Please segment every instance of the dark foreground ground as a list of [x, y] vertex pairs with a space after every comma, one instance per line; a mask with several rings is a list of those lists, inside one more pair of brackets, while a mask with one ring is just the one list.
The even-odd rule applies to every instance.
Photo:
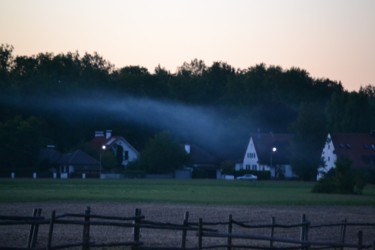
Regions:
[[[182, 224], [185, 211], [189, 212], [189, 222], [198, 222], [200, 217], [205, 222], [227, 222], [230, 213], [234, 220], [255, 224], [269, 224], [274, 216], [277, 224], [292, 224], [301, 222], [301, 217], [304, 213], [312, 225], [339, 222], [345, 218], [349, 222], [375, 223], [375, 207], [330, 206], [326, 207], [316, 206], [312, 207], [302, 206], [221, 206], [203, 206], [148, 204], [102, 203], [83, 204], [49, 203], [13, 203], [0, 205], [0, 215], [14, 215], [27, 216], [31, 215], [34, 208], [42, 208], [42, 215], [49, 218], [54, 209], [57, 215], [68, 213], [84, 213], [86, 207], [90, 206], [92, 214], [120, 216], [133, 216], [135, 208], [140, 208], [147, 220], [158, 222]], [[162, 246], [177, 247], [181, 246], [181, 233], [167, 230], [153, 230], [143, 229], [141, 233], [141, 239], [147, 246]], [[98, 243], [127, 241], [132, 239], [132, 230], [115, 227], [98, 227], [92, 226], [90, 232], [92, 241]], [[0, 226], [0, 247], [25, 247], [30, 226]], [[62, 244], [62, 242], [70, 243], [82, 241], [82, 226], [75, 226], [57, 225], [54, 230], [52, 246]], [[340, 236], [340, 227], [310, 230], [309, 239], [332, 241], [338, 240]], [[365, 243], [372, 244], [375, 240], [375, 227], [356, 227], [347, 230], [347, 242], [357, 242], [357, 231], [362, 229]], [[299, 230], [275, 229], [275, 237], [299, 239]], [[45, 247], [48, 234], [48, 225], [40, 227], [37, 247]], [[198, 241], [194, 232], [188, 232], [187, 247], [196, 247]], [[269, 236], [270, 229], [252, 229], [245, 232], [253, 234]], [[217, 239], [206, 239], [203, 244], [208, 244], [224, 242]], [[226, 226], [217, 226], [218, 231], [226, 232]], [[259, 244], [269, 244], [260, 241]], [[234, 231], [243, 229], [234, 229]]]

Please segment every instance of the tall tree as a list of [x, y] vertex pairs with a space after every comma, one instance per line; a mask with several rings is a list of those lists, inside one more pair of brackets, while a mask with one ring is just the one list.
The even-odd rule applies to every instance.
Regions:
[[39, 118], [32, 117], [25, 119], [20, 116], [17, 116], [12, 119], [2, 123], [0, 123], [0, 166], [2, 167], [1, 171], [4, 172], [16, 171], [21, 172], [30, 172], [36, 170], [36, 166], [38, 153], [44, 141], [43, 138], [42, 131], [46, 131], [46, 125]]
[[7, 79], [8, 81], [9, 73], [10, 73], [13, 61], [13, 54], [12, 56], [13, 50], [13, 46], [6, 44], [1, 44], [0, 47], [0, 85], [1, 87], [1, 83], [6, 81]]
[[320, 110], [322, 110], [321, 104], [317, 103], [303, 103], [300, 108], [298, 117], [292, 126], [292, 132], [294, 133], [294, 137], [291, 148], [292, 158], [292, 166], [293, 170], [298, 176], [304, 180], [315, 180], [318, 166], [321, 164], [321, 150], [323, 146], [326, 135], [324, 113]]
[[141, 153], [139, 161], [139, 167], [149, 173], [154, 174], [161, 174], [170, 173], [176, 169], [182, 166], [187, 160], [187, 156], [185, 152], [181, 146], [174, 140], [172, 136], [166, 133], [159, 133], [147, 142], [144, 148]]

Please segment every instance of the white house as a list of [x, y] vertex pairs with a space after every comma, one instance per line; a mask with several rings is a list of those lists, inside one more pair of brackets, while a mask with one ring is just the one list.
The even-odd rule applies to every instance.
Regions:
[[290, 155], [289, 151], [292, 135], [290, 134], [257, 133], [250, 136], [250, 140], [247, 146], [244, 156], [242, 164], [237, 164], [235, 168], [238, 172], [238, 170], [266, 171], [270, 171], [272, 177], [277, 178], [291, 178], [296, 177], [292, 170], [290, 162]]
[[116, 157], [122, 159], [122, 166], [126, 167], [130, 162], [137, 160], [139, 156], [139, 152], [126, 140], [120, 136], [112, 136], [112, 130], [106, 130], [106, 132], [102, 131], [96, 131], [94, 139], [91, 142], [92, 147], [101, 153], [105, 150], [105, 152], [109, 150], [113, 152]]
[[334, 133], [332, 134], [328, 134], [326, 141], [321, 154], [322, 162], [324, 162], [324, 166], [320, 166], [318, 169], [317, 180], [321, 179], [324, 175], [326, 173], [335, 167], [336, 160], [339, 158], [345, 158], [351, 160], [352, 164], [352, 167], [359, 169], [375, 169], [375, 133]]

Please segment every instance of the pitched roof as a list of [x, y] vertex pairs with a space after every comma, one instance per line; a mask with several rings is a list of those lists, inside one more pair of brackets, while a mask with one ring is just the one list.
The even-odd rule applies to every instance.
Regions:
[[190, 151], [189, 155], [190, 159], [190, 162], [195, 165], [209, 165], [213, 166], [218, 165], [218, 159], [214, 155], [202, 148], [196, 145], [190, 145]]
[[57, 164], [59, 163], [62, 156], [62, 155], [59, 151], [54, 148], [56, 147], [48, 147], [40, 150], [38, 157], [39, 160], [42, 161], [46, 161], [50, 164]]
[[[272, 158], [273, 164], [290, 164], [291, 159], [290, 148], [293, 136], [292, 134], [284, 134], [262, 133], [255, 133], [251, 134], [258, 157], [260, 163], [266, 164], [270, 164], [271, 158], [272, 153]], [[271, 149], [275, 147], [277, 151], [273, 152]]]
[[370, 134], [364, 133], [334, 133], [330, 135], [335, 149], [335, 153], [338, 157], [347, 158], [351, 160], [354, 167], [361, 168], [375, 168], [375, 136]]
[[63, 154], [60, 161], [61, 161], [61, 164], [66, 165], [73, 165], [77, 166], [81, 165], [98, 167], [100, 166], [100, 162], [92, 157], [81, 150], [76, 150], [75, 152]]
[[115, 144], [116, 141], [120, 140], [122, 141], [129, 146], [132, 150], [138, 154], [140, 153], [126, 140], [126, 139], [121, 136], [112, 136], [109, 138], [108, 139], [104, 136], [99, 136], [93, 138], [90, 143], [93, 148], [98, 152], [102, 150], [102, 146], [105, 145], [106, 147], [110, 147]]

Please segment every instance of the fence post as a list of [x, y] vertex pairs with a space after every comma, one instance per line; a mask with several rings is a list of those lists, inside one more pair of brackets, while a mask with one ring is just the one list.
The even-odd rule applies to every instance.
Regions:
[[232, 248], [232, 238], [231, 234], [232, 234], [233, 225], [232, 222], [233, 224], [232, 214], [229, 215], [228, 231], [227, 246], [227, 250], [231, 250]]
[[188, 225], [189, 213], [188, 211], [186, 212], [185, 212], [183, 224], [182, 239], [181, 248], [184, 249], [185, 249], [186, 245], [187, 229]]
[[[340, 236], [341, 238], [341, 243], [345, 243], [346, 231], [347, 223], [347, 219], [345, 218], [342, 223]], [[341, 247], [342, 250], [345, 248], [343, 247]]]
[[52, 240], [54, 224], [56, 213], [55, 209], [54, 211], [53, 209], [50, 221], [48, 237], [47, 246], [46, 248], [47, 250], [51, 249]]
[[199, 218], [198, 229], [198, 249], [200, 250], [202, 249], [202, 245], [203, 229], [203, 225], [202, 218]]
[[[300, 238], [301, 242], [303, 241], [307, 241], [308, 239], [308, 225], [309, 223], [307, 221], [306, 216], [304, 213], [302, 216], [301, 223], [301, 227]], [[306, 249], [309, 248], [305, 245], [307, 244], [301, 243], [301, 249]]]
[[363, 234], [361, 230], [358, 232], [358, 250], [362, 250], [363, 238]]
[[134, 242], [137, 244], [139, 244], [140, 240], [140, 226], [139, 226], [141, 218], [141, 209], [137, 208], [135, 210], [135, 218], [133, 222], [134, 226], [133, 230]]
[[271, 230], [270, 239], [271, 237], [270, 244], [270, 248], [273, 248], [273, 243], [274, 231], [275, 221], [275, 217], [272, 217], [271, 220]]
[[87, 207], [85, 211], [84, 220], [83, 232], [82, 243], [82, 250], [89, 250], [90, 248], [89, 244], [90, 238], [90, 207]]
[[[27, 246], [27, 248], [35, 248], [37, 240], [39, 225], [39, 223], [35, 223], [35, 222], [31, 224], [30, 229]], [[41, 212], [42, 210], [41, 208], [37, 208], [33, 210], [33, 217], [37, 217], [41, 216]]]

